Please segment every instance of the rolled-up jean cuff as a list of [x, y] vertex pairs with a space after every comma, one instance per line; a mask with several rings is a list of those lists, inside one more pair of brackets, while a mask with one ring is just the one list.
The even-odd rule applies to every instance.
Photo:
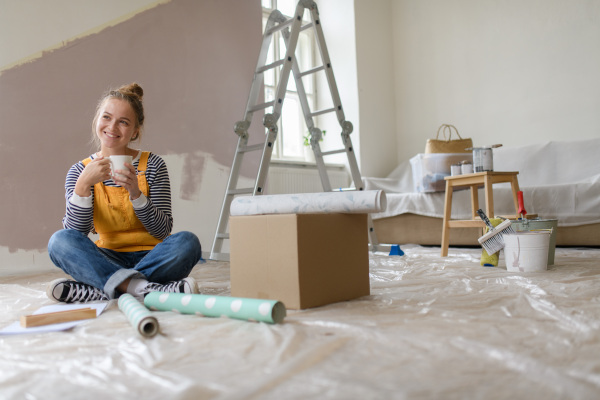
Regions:
[[147, 279], [144, 275], [138, 271], [131, 269], [120, 269], [111, 276], [106, 283], [104, 287], [104, 292], [108, 295], [110, 299], [116, 298], [117, 292], [117, 288], [121, 283], [130, 278], [136, 278]]

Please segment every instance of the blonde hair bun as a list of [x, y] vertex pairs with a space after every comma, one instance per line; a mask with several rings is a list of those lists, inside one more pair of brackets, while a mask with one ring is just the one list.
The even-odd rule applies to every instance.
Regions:
[[126, 95], [135, 95], [141, 100], [142, 100], [144, 92], [141, 86], [138, 84], [136, 82], [121, 86], [117, 91], [118, 91]]

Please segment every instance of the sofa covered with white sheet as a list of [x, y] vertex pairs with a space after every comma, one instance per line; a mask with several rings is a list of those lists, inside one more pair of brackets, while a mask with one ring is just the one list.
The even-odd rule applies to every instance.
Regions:
[[[558, 219], [557, 245], [574, 246], [600, 246], [600, 138], [584, 140], [563, 142], [554, 141], [517, 147], [502, 147], [493, 150], [494, 171], [518, 171], [519, 185], [524, 194], [525, 206], [528, 213], [537, 215], [543, 219]], [[366, 190], [386, 190], [388, 208], [383, 212], [372, 215], [377, 236], [381, 243], [415, 243], [425, 245], [440, 245], [441, 241], [444, 206], [444, 192], [422, 193], [415, 192], [411, 164], [407, 161], [401, 164], [386, 178], [363, 178]], [[510, 184], [495, 184], [494, 189], [494, 207], [496, 215], [515, 215]], [[471, 219], [470, 190], [455, 190], [453, 198], [452, 219]], [[477, 229], [452, 229], [450, 245], [476, 245], [481, 232]], [[484, 209], [484, 194], [481, 188], [479, 195], [480, 207]]]

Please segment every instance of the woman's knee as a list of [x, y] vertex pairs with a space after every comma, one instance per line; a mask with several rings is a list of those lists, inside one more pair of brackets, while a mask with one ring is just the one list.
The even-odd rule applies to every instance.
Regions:
[[200, 243], [198, 238], [194, 233], [187, 231], [182, 231], [172, 235], [173, 238], [177, 240], [183, 244], [185, 244], [189, 245], [193, 247], [200, 246]]
[[54, 252], [58, 248], [71, 241], [72, 234], [72, 230], [66, 229], [61, 229], [53, 234], [49, 240], [48, 245], [48, 252]]
[[87, 236], [80, 232], [76, 230], [70, 229], [63, 229], [54, 233], [49, 240], [48, 245], [48, 250], [49, 254], [63, 253], [69, 249], [73, 249], [78, 241], [82, 239], [87, 239]]
[[201, 245], [199, 240], [197, 236], [193, 233], [188, 231], [182, 231], [170, 236], [178, 242], [178, 247], [182, 249], [186, 249], [186, 252], [193, 253], [197, 255], [198, 259], [200, 258], [202, 253], [201, 249]]

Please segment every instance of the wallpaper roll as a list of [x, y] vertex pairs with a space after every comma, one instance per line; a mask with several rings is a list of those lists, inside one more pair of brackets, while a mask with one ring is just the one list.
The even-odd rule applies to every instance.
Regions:
[[281, 302], [274, 300], [268, 300], [245, 298], [241, 298], [195, 294], [152, 292], [144, 298], [144, 304], [149, 308], [153, 310], [178, 312], [184, 314], [194, 314], [209, 317], [218, 317], [225, 316], [231, 318], [252, 321], [257, 321], [269, 323], [281, 323], [286, 315], [285, 306]]
[[151, 315], [148, 309], [144, 306], [130, 294], [124, 294], [119, 297], [118, 302], [119, 309], [125, 314], [132, 326], [134, 326], [141, 335], [147, 337], [153, 337], [159, 332], [159, 325], [157, 319]]
[[242, 196], [234, 199], [231, 205], [230, 212], [231, 216], [270, 214], [304, 214], [327, 213], [372, 213], [384, 211], [386, 207], [386, 199], [385, 192], [378, 190], [371, 191], [349, 191], [293, 194], [283, 195]]

